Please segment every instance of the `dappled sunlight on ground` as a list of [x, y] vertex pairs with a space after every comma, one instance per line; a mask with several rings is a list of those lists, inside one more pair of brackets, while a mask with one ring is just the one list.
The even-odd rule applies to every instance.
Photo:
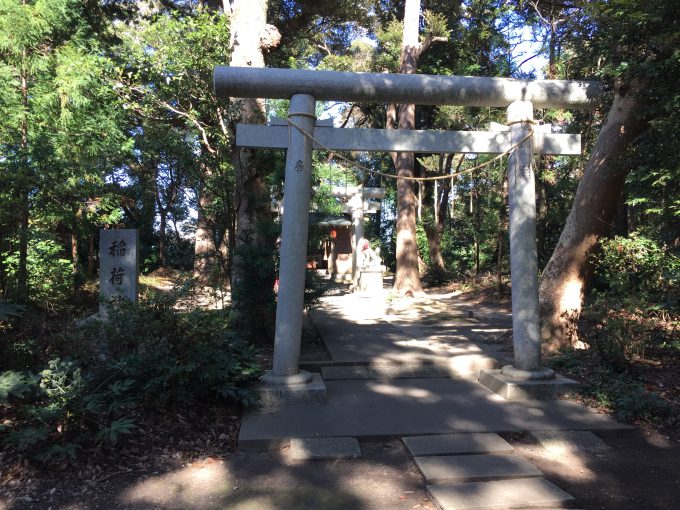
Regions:
[[414, 387], [399, 387], [386, 383], [380, 383], [376, 384], [372, 384], [368, 387], [374, 392], [382, 395], [399, 397], [400, 399], [409, 398], [418, 399], [421, 403], [428, 404], [433, 404], [441, 401], [441, 397], [426, 389]]
[[155, 507], [180, 508], [190, 506], [197, 508], [210, 506], [234, 488], [231, 484], [232, 480], [227, 468], [225, 461], [208, 458], [190, 464], [181, 469], [168, 473], [150, 477], [137, 483], [122, 493], [119, 497], [120, 503], [149, 505]]

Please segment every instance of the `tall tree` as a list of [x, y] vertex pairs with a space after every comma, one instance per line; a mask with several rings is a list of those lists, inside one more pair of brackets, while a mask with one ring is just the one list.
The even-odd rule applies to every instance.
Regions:
[[29, 252], [32, 239], [38, 233], [50, 235], [63, 226], [70, 233], [64, 247], [73, 259], [73, 276], [77, 273], [77, 234], [86, 201], [102, 191], [105, 169], [126, 142], [119, 123], [121, 117], [106, 78], [111, 63], [104, 57], [102, 42], [107, 40], [107, 17], [96, 4], [88, 11], [81, 2], [70, 0], [20, 1], [0, 0], [0, 151], [0, 182], [8, 188], [12, 197], [7, 217], [10, 228], [2, 233], [0, 259], [7, 257], [16, 260], [14, 281], [6, 284], [15, 299], [26, 302], [30, 296]]
[[580, 180], [574, 201], [558, 243], [541, 277], [540, 293], [542, 313], [542, 337], [551, 348], [559, 348], [569, 346], [575, 337], [575, 325], [580, 315], [586, 290], [592, 271], [590, 260], [600, 238], [608, 232], [617, 209], [626, 178], [631, 169], [631, 157], [625, 157], [631, 146], [654, 118], [662, 113], [666, 102], [678, 100], [678, 57], [676, 49], [680, 33], [666, 21], [680, 17], [680, 4], [671, 0], [656, 0], [652, 2], [640, 2], [632, 0], [614, 0], [605, 4], [584, 4], [585, 11], [589, 16], [588, 25], [579, 29], [580, 34], [590, 29], [592, 44], [579, 56], [592, 59], [585, 69], [599, 67], [596, 71], [605, 79], [614, 82], [614, 97], [608, 115]]
[[[397, 268], [394, 287], [398, 294], [404, 296], [413, 296], [423, 293], [419, 272], [418, 249], [416, 237], [416, 200], [413, 181], [409, 179], [415, 176], [415, 158], [413, 153], [398, 152], [392, 155], [397, 175], [402, 178], [397, 180], [397, 245], [396, 250]], [[405, 0], [404, 9], [403, 32], [399, 73], [412, 74], [416, 72], [420, 58], [433, 42], [446, 41], [447, 37], [431, 30], [422, 42], [419, 37], [420, 17], [420, 0]], [[415, 104], [390, 104], [387, 111], [387, 129], [415, 129]]]
[[[184, 146], [183, 151], [195, 155], [191, 166], [198, 196], [195, 205], [198, 212], [195, 240], [194, 276], [199, 284], [220, 286], [227, 280], [230, 261], [228, 247], [233, 244], [234, 228], [233, 172], [228, 159], [230, 148], [229, 114], [226, 106], [215, 97], [212, 91], [212, 73], [215, 63], [221, 61], [229, 44], [229, 23], [227, 17], [212, 9], [192, 6], [184, 10], [164, 10], [145, 16], [139, 16], [120, 31], [123, 44], [118, 53], [121, 69], [117, 89], [129, 109], [134, 112], [138, 126], [135, 130], [141, 139], [145, 138], [144, 125], [161, 131], [166, 123], [184, 131], [186, 135], [175, 139]], [[151, 194], [150, 206], [142, 209], [154, 213], [155, 195]]]
[[[235, 326], [253, 339], [261, 341], [273, 337], [274, 313], [274, 235], [270, 191], [266, 181], [269, 170], [256, 156], [252, 150], [240, 150], [232, 146], [232, 159], [236, 182], [237, 220], [236, 240], [232, 273], [232, 313]], [[276, 28], [266, 23], [267, 9], [267, 0], [231, 0], [229, 3], [231, 66], [252, 67], [264, 67], [264, 53], [280, 44], [280, 36]], [[235, 128], [234, 122], [261, 123], [265, 120], [264, 100], [231, 98], [232, 110], [232, 133]]]
[[606, 122], [602, 128], [578, 186], [572, 207], [557, 245], [542, 274], [540, 288], [542, 312], [542, 336], [550, 346], [557, 348], [569, 346], [575, 333], [575, 323], [580, 315], [586, 288], [592, 270], [588, 259], [596, 247], [599, 239], [608, 232], [616, 211], [628, 169], [620, 160], [631, 141], [635, 139], [646, 126], [642, 110], [639, 86], [618, 89]]

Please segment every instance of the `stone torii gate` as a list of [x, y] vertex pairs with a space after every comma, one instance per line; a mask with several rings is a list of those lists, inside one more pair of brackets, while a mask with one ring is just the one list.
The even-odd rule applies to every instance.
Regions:
[[[531, 161], [533, 152], [544, 154], [580, 154], [580, 135], [551, 134], [532, 129], [534, 107], [592, 109], [598, 105], [602, 95], [600, 83], [557, 80], [523, 80], [500, 78], [360, 73], [217, 66], [214, 75], [214, 89], [219, 97], [290, 99], [289, 126], [237, 125], [236, 143], [238, 147], [287, 149], [280, 258], [279, 295], [276, 318], [273, 369], [263, 377], [265, 399], [280, 401], [323, 398], [325, 387], [319, 376], [299, 370], [299, 360], [310, 193], [312, 149], [438, 153], [503, 153], [514, 147], [508, 161], [510, 243], [514, 364], [502, 368], [499, 377], [517, 381], [553, 380], [554, 372], [541, 366], [539, 323], [535, 185]], [[338, 129], [316, 124], [315, 108], [317, 100], [500, 107], [507, 107], [508, 131], [482, 132], [460, 132], [360, 129]]]

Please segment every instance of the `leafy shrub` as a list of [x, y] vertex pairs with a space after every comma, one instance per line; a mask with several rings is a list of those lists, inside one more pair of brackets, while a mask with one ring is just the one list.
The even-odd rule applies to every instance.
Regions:
[[16, 416], [2, 429], [3, 443], [43, 461], [75, 457], [77, 451], [85, 445], [99, 444], [105, 441], [115, 443], [121, 434], [130, 434], [134, 427], [133, 420], [123, 414], [129, 411], [135, 400], [130, 386], [121, 389], [121, 382], [107, 374], [102, 374], [98, 377], [91, 373], [84, 373], [79, 365], [73, 361], [56, 358], [49, 361], [48, 366], [37, 375], [27, 372], [5, 372], [0, 375], [0, 402], [7, 403], [12, 399], [22, 404], [16, 406]]
[[181, 312], [175, 309], [178, 293], [152, 294], [138, 304], [122, 303], [110, 310], [107, 324], [94, 322], [65, 336], [59, 347], [79, 354], [87, 363], [55, 358], [39, 373], [12, 371], [0, 373], [0, 405], [11, 411], [12, 417], [0, 427], [3, 443], [24, 454], [43, 461], [75, 457], [80, 449], [116, 443], [121, 436], [132, 434], [135, 428], [135, 420], [142, 410], [189, 404], [198, 401], [217, 401], [247, 405], [254, 402], [253, 394], [246, 387], [260, 375], [254, 347], [232, 334], [223, 311], [190, 310]]
[[312, 308], [318, 305], [320, 299], [330, 291], [332, 287], [330, 281], [323, 278], [314, 270], [306, 270], [305, 277], [304, 304], [305, 308]]
[[230, 331], [226, 311], [197, 309], [180, 313], [174, 307], [178, 296], [172, 293], [162, 294], [156, 293], [136, 305], [125, 303], [112, 310], [104, 331], [111, 359], [110, 366], [114, 367], [127, 377], [132, 378], [143, 402], [166, 405], [209, 399], [213, 400], [221, 398], [236, 403], [253, 404], [253, 396], [246, 386], [260, 375], [260, 370], [255, 361], [256, 348]]
[[454, 275], [450, 272], [435, 265], [429, 265], [425, 273], [422, 278], [422, 282], [427, 286], [439, 286], [447, 284], [453, 281]]
[[676, 295], [680, 287], [680, 260], [664, 247], [643, 236], [633, 233], [628, 238], [618, 237], [601, 241], [599, 253], [592, 258], [597, 276], [596, 286], [584, 315], [584, 333], [581, 338], [595, 348], [603, 362], [609, 367], [618, 371], [625, 371], [631, 361], [644, 357], [647, 350], [657, 339], [663, 341], [667, 334], [656, 319], [655, 312], [669, 310], [677, 305]]
[[669, 251], [665, 246], [659, 246], [655, 241], [634, 233], [627, 238], [618, 236], [600, 242], [600, 251], [593, 259], [599, 284], [609, 296], [625, 302], [630, 300], [677, 305], [677, 295], [680, 290], [680, 259]]
[[597, 383], [589, 383], [585, 384], [582, 391], [585, 396], [593, 398], [597, 404], [611, 409], [618, 418], [627, 421], [643, 419], [648, 420], [656, 420], [666, 416], [670, 408], [668, 403], [657, 395], [649, 391], [640, 383], [627, 376], [609, 372], [605, 378]]
[[25, 309], [25, 307], [21, 305], [14, 304], [8, 301], [4, 300], [0, 300], [0, 323], [9, 322], [17, 318], [21, 317]]
[[660, 424], [668, 419], [672, 420], [676, 419], [671, 410], [671, 404], [655, 393], [650, 391], [629, 372], [622, 372], [601, 364], [596, 354], [588, 350], [574, 349], [560, 354], [549, 361], [551, 368], [568, 374], [584, 381], [578, 392], [587, 405], [604, 408], [623, 420], [633, 421], [642, 419]]
[[[33, 302], [44, 308], [49, 308], [67, 302], [71, 295], [73, 284], [72, 264], [70, 260], [63, 258], [63, 247], [55, 240], [44, 233], [36, 233], [32, 232], [33, 238], [29, 240], [27, 257], [28, 287], [30, 298]], [[5, 258], [4, 263], [7, 269], [8, 282], [16, 282], [20, 255], [16, 252], [8, 254], [0, 254]]]
[[[241, 274], [247, 274], [248, 278], [240, 278], [232, 282], [232, 323], [235, 329], [242, 335], [253, 341], [273, 338], [273, 325], [275, 314], [275, 298], [274, 285], [276, 278], [276, 260], [273, 242], [268, 246], [253, 244], [244, 245], [236, 249], [234, 263], [239, 265]], [[267, 235], [271, 234], [276, 231], [273, 226]]]
[[586, 334], [580, 336], [590, 345], [595, 348], [603, 362], [609, 367], [618, 371], [624, 371], [631, 360], [643, 358], [650, 341], [654, 327], [645, 313], [641, 310], [633, 307], [617, 309], [610, 308], [606, 300], [598, 299], [583, 316], [589, 326]]

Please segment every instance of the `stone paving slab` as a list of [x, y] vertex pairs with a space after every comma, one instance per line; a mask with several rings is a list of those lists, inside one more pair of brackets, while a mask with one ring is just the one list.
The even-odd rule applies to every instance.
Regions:
[[414, 378], [412, 379], [327, 381], [328, 403], [319, 406], [287, 407], [249, 412], [243, 418], [239, 436], [239, 446], [253, 449], [279, 447], [285, 439], [293, 437], [341, 437], [348, 436], [360, 438], [477, 432], [500, 432], [505, 431], [627, 429], [632, 427], [617, 422], [610, 418], [570, 401], [547, 401], [521, 402], [505, 401], [474, 381], [443, 378]]
[[514, 447], [498, 435], [493, 433], [473, 433], [469, 434], [453, 434], [403, 437], [402, 441], [413, 456], [448, 455], [491, 454], [508, 454], [513, 452]]
[[368, 379], [371, 377], [367, 366], [351, 365], [349, 366], [331, 366], [322, 368], [322, 378], [326, 381], [335, 380], [358, 379]]
[[601, 439], [591, 432], [587, 431], [535, 431], [530, 434], [541, 444], [544, 449], [553, 454], [559, 455], [567, 453], [585, 452], [589, 453], [598, 454], [606, 453], [610, 448]]
[[293, 460], [309, 460], [340, 459], [361, 458], [361, 452], [359, 444], [356, 438], [350, 437], [336, 437], [332, 438], [291, 438], [289, 446], [288, 457]]
[[449, 456], [438, 456], [416, 457], [415, 462], [428, 484], [435, 484], [445, 482], [466, 482], [535, 477], [543, 476], [541, 472], [523, 457], [511, 455], [451, 455]]
[[419, 378], [436, 377], [447, 377], [460, 378], [460, 375], [448, 367], [441, 364], [425, 364], [412, 367], [415, 377]]
[[376, 379], [386, 379], [409, 378], [414, 378], [416, 375], [411, 365], [397, 365], [384, 364], [380, 365], [374, 365], [368, 368], [371, 378]]
[[311, 312], [311, 316], [334, 362], [353, 363], [364, 363], [376, 361], [395, 362], [404, 362], [417, 360], [432, 359], [434, 354], [426, 348], [415, 349], [405, 343], [410, 339], [396, 327], [379, 319], [363, 321], [363, 324], [351, 321], [340, 316], [331, 309], [319, 307]]
[[365, 379], [386, 379], [409, 378], [436, 378], [441, 377], [460, 378], [461, 374], [457, 371], [444, 364], [389, 364], [383, 363], [370, 366], [353, 365], [337, 366], [326, 366], [321, 368], [322, 377], [325, 381], [338, 380]]
[[526, 479], [506, 480], [483, 482], [455, 483], [428, 485], [427, 489], [431, 496], [442, 510], [481, 510], [506, 509], [559, 506], [571, 502], [574, 498], [548, 481], [542, 478], [528, 478]]
[[[419, 321], [409, 320], [402, 324], [386, 320], [380, 300], [363, 299], [353, 296], [336, 296], [322, 299], [320, 306], [314, 309], [310, 314], [333, 360], [340, 363], [395, 363], [419, 365], [446, 362], [453, 356], [460, 354], [485, 354], [494, 356], [499, 347], [494, 345], [475, 346], [475, 340], [483, 340], [497, 335], [497, 327], [493, 324], [475, 324], [463, 323], [446, 326], [443, 331], [441, 327], [422, 326]], [[489, 368], [488, 364], [478, 368]]]

